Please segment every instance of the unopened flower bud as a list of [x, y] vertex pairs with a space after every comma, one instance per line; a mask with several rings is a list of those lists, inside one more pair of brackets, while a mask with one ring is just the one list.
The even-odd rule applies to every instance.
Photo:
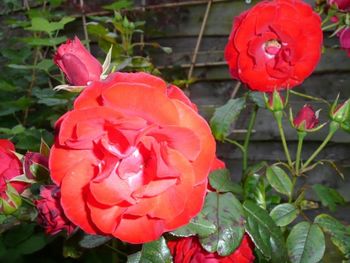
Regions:
[[264, 94], [265, 99], [266, 107], [270, 110], [274, 112], [281, 111], [284, 109], [287, 103], [283, 96], [281, 95], [279, 91], [275, 90], [274, 92], [269, 94], [268, 97], [265, 95]]
[[298, 113], [296, 117], [294, 118], [293, 123], [294, 127], [299, 130], [302, 131], [314, 129], [318, 125], [319, 121], [318, 116], [318, 112], [315, 112], [312, 107], [306, 104], [303, 107]]
[[348, 99], [348, 100], [341, 104], [342, 105], [337, 105], [337, 99], [336, 101], [332, 106], [330, 114], [331, 119], [336, 122], [340, 124], [349, 121], [350, 117], [350, 99]]

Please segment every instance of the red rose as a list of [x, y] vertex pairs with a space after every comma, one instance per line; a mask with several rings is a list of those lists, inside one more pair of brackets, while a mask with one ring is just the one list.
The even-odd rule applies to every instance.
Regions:
[[57, 66], [63, 71], [69, 83], [75, 86], [84, 86], [88, 85], [92, 81], [96, 81], [100, 80], [100, 76], [102, 73], [102, 67], [99, 61], [89, 53], [76, 36], [73, 40], [67, 40], [67, 42], [59, 47], [54, 57], [54, 61]]
[[336, 5], [340, 10], [345, 11], [350, 11], [350, 0], [327, 0], [328, 4], [331, 5]]
[[114, 73], [106, 81], [95, 82], [84, 90], [76, 100], [73, 109], [56, 122], [57, 134], [50, 155], [49, 164], [52, 178], [61, 188], [61, 203], [67, 217], [86, 232], [92, 234], [108, 234], [130, 243], [142, 243], [158, 239], [164, 232], [173, 230], [188, 223], [202, 208], [206, 191], [208, 173], [215, 154], [215, 142], [206, 121], [194, 110], [193, 106], [181, 91], [174, 86], [168, 88], [163, 80], [145, 73]]
[[15, 177], [19, 176], [23, 173], [21, 161], [17, 157], [14, 153], [15, 149], [14, 145], [8, 140], [4, 139], [0, 139], [0, 202], [0, 212], [5, 212], [6, 214], [14, 212], [21, 203], [19, 195], [25, 190], [28, 185], [27, 183], [12, 181]]
[[294, 126], [298, 129], [305, 130], [309, 130], [315, 128], [318, 124], [319, 122], [317, 114], [315, 112], [312, 107], [308, 105], [304, 105], [304, 107], [299, 111], [297, 115], [294, 119], [293, 122]]
[[342, 49], [346, 50], [348, 56], [350, 57], [350, 27], [347, 27], [347, 28], [343, 30], [339, 33], [339, 37], [340, 45]]
[[253, 252], [254, 245], [250, 239], [248, 235], [244, 235], [242, 241], [240, 245], [231, 255], [224, 257], [219, 256], [217, 253], [210, 253], [203, 249], [199, 242], [197, 237], [189, 237], [183, 238], [176, 240], [172, 240], [167, 243], [173, 258], [174, 263], [253, 263], [255, 258]]
[[42, 186], [40, 190], [40, 195], [41, 199], [35, 201], [35, 204], [38, 211], [38, 218], [37, 216], [38, 224], [44, 228], [46, 233], [52, 235], [56, 234], [61, 231], [66, 230], [68, 235], [69, 235], [74, 231], [75, 227], [66, 217], [60, 204], [60, 190], [57, 186], [53, 185], [46, 186]]
[[232, 31], [225, 49], [225, 57], [229, 65], [231, 75], [246, 84], [250, 89], [259, 91], [268, 92], [277, 89], [291, 88], [302, 83], [304, 79], [310, 75], [315, 68], [320, 58], [321, 53], [322, 39], [321, 20], [318, 14], [315, 13], [309, 5], [299, 0], [273, 0], [271, 1], [262, 1], [249, 10], [235, 18]]

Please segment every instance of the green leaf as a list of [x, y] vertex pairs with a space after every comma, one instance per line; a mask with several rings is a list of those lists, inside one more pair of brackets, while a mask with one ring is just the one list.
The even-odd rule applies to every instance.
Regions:
[[343, 205], [345, 202], [344, 198], [334, 189], [328, 187], [320, 184], [316, 184], [312, 186], [312, 188], [319, 198], [322, 203], [323, 206], [328, 207], [331, 211], [335, 211], [337, 207], [337, 204]]
[[214, 136], [217, 140], [222, 141], [231, 133], [231, 127], [234, 122], [238, 117], [240, 113], [244, 108], [246, 104], [245, 98], [237, 98], [235, 99], [231, 99], [224, 105], [215, 109], [214, 115], [212, 117], [210, 121], [210, 125]]
[[297, 216], [298, 215], [298, 211], [296, 207], [294, 205], [286, 203], [287, 204], [281, 204], [274, 207], [270, 213], [271, 218], [274, 220], [277, 226], [286, 226], [292, 222]]
[[167, 246], [166, 241], [163, 236], [159, 240], [152, 242], [144, 244], [141, 251], [136, 253], [129, 256], [128, 255], [128, 259], [127, 263], [171, 263], [172, 261], [172, 257], [169, 249]]
[[332, 243], [344, 254], [346, 258], [350, 258], [350, 228], [348, 228], [337, 220], [329, 215], [325, 214], [320, 214], [315, 218], [314, 222], [320, 226], [324, 232], [330, 235]]
[[117, 10], [126, 9], [132, 7], [132, 2], [129, 0], [119, 0], [111, 4], [103, 6], [104, 9], [111, 10]]
[[266, 209], [266, 189], [264, 181], [259, 174], [255, 173], [246, 176], [244, 183], [244, 199], [247, 200], [249, 199], [253, 201], [261, 207], [261, 208]]
[[307, 222], [301, 222], [294, 226], [291, 231], [288, 237], [286, 242], [288, 251], [288, 255], [291, 262], [296, 263], [315, 263], [319, 262], [322, 258], [324, 254], [325, 250], [325, 240], [324, 235], [322, 231], [318, 225]]
[[32, 31], [45, 32], [49, 34], [49, 35], [55, 31], [63, 29], [66, 24], [71, 22], [75, 20], [75, 18], [71, 17], [64, 17], [58, 22], [50, 22], [46, 19], [42, 17], [33, 17], [31, 21], [31, 26], [26, 28], [28, 30]]
[[36, 233], [17, 246], [16, 249], [20, 254], [31, 254], [35, 252], [40, 250], [45, 247], [48, 242], [48, 240], [44, 233]]
[[231, 192], [235, 194], [242, 194], [243, 192], [242, 187], [231, 180], [230, 174], [229, 170], [225, 169], [219, 169], [214, 171], [209, 174], [209, 182], [211, 187], [212, 187], [219, 192]]
[[4, 91], [8, 92], [17, 91], [17, 87], [13, 84], [3, 79], [0, 79], [0, 91]]
[[46, 179], [50, 178], [50, 173], [47, 167], [46, 167], [42, 165], [37, 163], [32, 163], [34, 164], [30, 165], [30, 170], [31, 172], [34, 176], [36, 180], [41, 181], [48, 180]]
[[251, 201], [246, 201], [243, 205], [246, 215], [246, 228], [249, 234], [256, 246], [261, 252], [265, 257], [273, 263], [281, 263], [287, 261], [287, 253], [284, 241], [283, 235], [280, 229], [266, 211]]
[[30, 37], [26, 38], [22, 38], [21, 41], [24, 42], [29, 45], [36, 46], [49, 46], [51, 47], [56, 46], [66, 41], [68, 39], [64, 36], [60, 37], [46, 38], [34, 38]]
[[292, 183], [290, 179], [284, 170], [279, 167], [275, 165], [268, 167], [266, 171], [266, 176], [268, 181], [273, 188], [278, 192], [285, 195], [290, 196], [292, 192]]
[[54, 63], [52, 59], [44, 59], [42, 60], [38, 63], [36, 67], [41, 70], [45, 71], [49, 71], [50, 68], [54, 66]]
[[40, 147], [40, 151], [39, 149], [40, 154], [46, 157], [49, 157], [50, 152], [50, 148], [43, 138], [41, 138]]
[[197, 235], [201, 237], [206, 237], [212, 234], [217, 230], [215, 224], [211, 222], [204, 218], [204, 214], [200, 213], [198, 215], [191, 220], [189, 224], [180, 228], [179, 228], [174, 231], [170, 233], [175, 236], [185, 237]]
[[266, 108], [266, 106], [263, 94], [262, 92], [249, 92], [249, 97], [258, 107], [262, 108]]
[[102, 245], [106, 243], [112, 239], [112, 238], [107, 236], [93, 235], [87, 235], [87, 234], [79, 241], [79, 245], [84, 248], [94, 248]]
[[215, 192], [211, 192], [207, 194], [204, 206], [201, 213], [210, 221], [214, 223], [216, 227], [216, 231], [207, 237], [201, 238], [199, 239], [203, 247], [208, 251], [212, 253], [216, 252], [221, 256], [226, 256], [232, 253], [239, 245], [244, 233], [244, 221], [243, 210], [241, 204], [232, 193], [219, 194]]

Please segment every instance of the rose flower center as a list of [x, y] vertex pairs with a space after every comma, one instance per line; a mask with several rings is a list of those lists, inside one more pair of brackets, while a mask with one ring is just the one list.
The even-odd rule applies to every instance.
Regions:
[[280, 42], [278, 40], [274, 39], [267, 41], [264, 44], [264, 48], [266, 53], [269, 55], [275, 56], [280, 50], [282, 46]]

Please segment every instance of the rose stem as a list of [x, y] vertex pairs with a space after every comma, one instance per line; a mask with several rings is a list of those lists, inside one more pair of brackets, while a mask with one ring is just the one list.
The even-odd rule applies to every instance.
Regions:
[[244, 149], [243, 154], [243, 176], [248, 166], [248, 149], [251, 135], [256, 119], [257, 112], [258, 110], [258, 106], [254, 104], [254, 108], [252, 113], [250, 119], [248, 126], [247, 132], [245, 138], [243, 146]]
[[289, 152], [289, 151], [286, 140], [282, 124], [282, 116], [283, 112], [281, 111], [277, 111], [279, 112], [274, 112], [273, 114], [277, 122], [278, 127], [281, 139], [285, 154], [286, 158], [287, 158], [288, 164], [290, 167], [294, 167], [293, 166]]
[[296, 156], [296, 161], [295, 165], [296, 165], [295, 171], [295, 175], [298, 176], [299, 174], [300, 161], [301, 157], [301, 153], [302, 149], [303, 141], [306, 135], [306, 132], [298, 132], [298, 144]]
[[328, 135], [322, 143], [309, 158], [302, 167], [302, 169], [308, 168], [307, 167], [314, 159], [327, 144], [333, 136], [334, 134], [337, 130], [339, 126], [337, 123], [333, 122], [331, 122]]

